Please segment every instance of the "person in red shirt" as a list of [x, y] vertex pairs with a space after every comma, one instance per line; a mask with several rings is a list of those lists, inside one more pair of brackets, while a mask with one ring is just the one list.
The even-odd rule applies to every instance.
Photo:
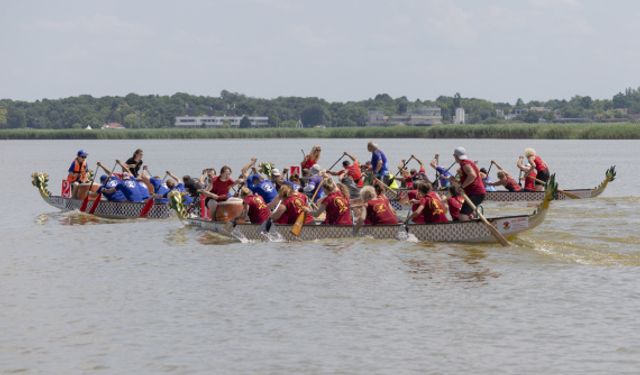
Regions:
[[260, 195], [253, 193], [248, 187], [242, 187], [240, 194], [240, 198], [243, 199], [243, 212], [240, 216], [241, 218], [248, 217], [250, 222], [253, 224], [262, 224], [271, 216], [271, 212], [264, 200]]
[[407, 219], [405, 223], [407, 223], [413, 219], [413, 222], [418, 224], [433, 223], [444, 223], [448, 222], [445, 212], [445, 208], [439, 196], [432, 189], [432, 185], [428, 182], [417, 183], [417, 195], [420, 200], [416, 207], [411, 215]]
[[304, 158], [300, 165], [301, 165], [301, 169], [311, 169], [314, 165], [318, 163], [321, 153], [321, 147], [320, 145], [317, 145], [313, 146], [310, 153], [304, 156]]
[[514, 178], [510, 176], [510, 174], [494, 161], [492, 159], [491, 163], [495, 165], [498, 169], [497, 176], [498, 180], [494, 182], [490, 182], [486, 185], [495, 186], [504, 186], [508, 191], [513, 192], [521, 191], [522, 189], [518, 182]]
[[536, 191], [540, 191], [544, 190], [545, 183], [547, 182], [550, 176], [549, 170], [548, 166], [536, 152], [533, 148], [527, 148], [524, 152], [525, 156], [529, 163], [530, 168], [536, 170], [535, 183]]
[[[213, 177], [209, 186], [205, 189], [198, 191], [203, 195], [207, 197], [206, 204], [210, 211], [210, 212], [214, 213], [216, 209], [219, 202], [227, 200], [231, 187], [242, 181], [235, 182], [231, 177], [232, 172], [230, 167], [225, 165], [220, 169], [220, 175]], [[215, 213], [211, 216], [215, 218]]]
[[[292, 190], [287, 184], [281, 187], [279, 194], [281, 202], [276, 210], [271, 214], [271, 218], [278, 224], [294, 224], [297, 218], [300, 214], [305, 213], [304, 207], [308, 205], [306, 195]], [[306, 215], [305, 220], [305, 224], [313, 223], [313, 217], [310, 215]]]
[[307, 208], [305, 210], [310, 213], [310, 216], [317, 217], [323, 212], [327, 212], [323, 224], [336, 225], [353, 225], [351, 214], [349, 200], [335, 184], [331, 179], [325, 179], [323, 182], [324, 191], [329, 194], [320, 201], [316, 210], [312, 211]]
[[[460, 181], [459, 183], [464, 192], [475, 206], [477, 206], [482, 203], [486, 195], [486, 191], [478, 167], [473, 161], [469, 160], [466, 151], [463, 147], [457, 147], [454, 151], [453, 156], [460, 166]], [[460, 212], [460, 221], [466, 221], [470, 220], [473, 213], [473, 208], [465, 201]], [[452, 176], [451, 181], [456, 184], [455, 180]]]
[[525, 157], [520, 155], [516, 165], [525, 174], [524, 191], [530, 191], [528, 192], [536, 191], [536, 176], [537, 174], [535, 168], [531, 168], [529, 164], [525, 164]]
[[377, 195], [375, 189], [370, 186], [364, 186], [360, 193], [362, 201], [366, 204], [366, 209], [362, 211], [361, 215], [358, 218], [358, 226], [363, 224], [370, 225], [393, 224], [398, 224], [397, 218], [387, 199], [384, 198]]
[[450, 196], [447, 200], [447, 205], [449, 209], [449, 213], [453, 221], [459, 221], [460, 217], [460, 211], [464, 202], [464, 198], [459, 187], [455, 186], [450, 186], [449, 189]]
[[351, 159], [354, 162], [352, 163], [348, 160], [344, 160], [342, 163], [344, 169], [340, 171], [336, 172], [331, 171], [327, 171], [330, 175], [339, 176], [339, 179], [342, 180], [347, 176], [351, 178], [359, 189], [364, 185], [364, 179], [362, 175], [361, 168], [359, 162], [355, 157], [345, 151], [343, 154]]

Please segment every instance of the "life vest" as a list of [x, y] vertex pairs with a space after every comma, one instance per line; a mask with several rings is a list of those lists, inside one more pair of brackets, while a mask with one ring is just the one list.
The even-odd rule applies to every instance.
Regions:
[[461, 160], [460, 163], [461, 168], [460, 169], [460, 183], [463, 185], [467, 178], [467, 176], [463, 166], [468, 165], [472, 168], [476, 175], [475, 180], [471, 184], [464, 188], [465, 193], [468, 195], [486, 195], [486, 190], [478, 168], [475, 163], [469, 160]]
[[[78, 163], [78, 161], [74, 160], [72, 166], [73, 164], [73, 171], [68, 174], [67, 181], [72, 182], [70, 183], [77, 182], [87, 182], [87, 172], [86, 161], [81, 162], [83, 163]], [[81, 176], [77, 176], [78, 172]]]
[[324, 224], [339, 225], [351, 225], [353, 224], [349, 206], [349, 202], [340, 191], [335, 191], [328, 195], [323, 201], [326, 205], [326, 215]]
[[363, 186], [364, 182], [358, 161], [356, 160], [353, 164], [345, 169], [347, 175], [349, 175], [360, 188]]

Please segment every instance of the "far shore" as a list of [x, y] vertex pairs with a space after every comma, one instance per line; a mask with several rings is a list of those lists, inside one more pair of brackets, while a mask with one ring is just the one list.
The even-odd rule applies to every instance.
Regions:
[[461, 138], [532, 139], [640, 139], [640, 123], [598, 123], [576, 124], [533, 124], [511, 123], [508, 124], [458, 125], [440, 125], [420, 127], [410, 126], [378, 127], [353, 127], [309, 128], [305, 129], [295, 128], [229, 129], [193, 128], [189, 129], [169, 128], [155, 128], [114, 130], [57, 129], [0, 129], [0, 140], [40, 139], [205, 139], [260, 138]]

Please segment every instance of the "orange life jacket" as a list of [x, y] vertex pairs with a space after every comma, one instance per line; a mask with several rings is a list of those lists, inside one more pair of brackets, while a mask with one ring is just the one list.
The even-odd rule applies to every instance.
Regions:
[[[86, 182], [87, 180], [87, 170], [86, 161], [84, 161], [80, 164], [77, 160], [74, 160], [73, 165], [73, 172], [70, 172], [66, 180], [70, 182], [71, 183], [78, 181], [76, 182]], [[78, 177], [77, 174], [81, 174]]]

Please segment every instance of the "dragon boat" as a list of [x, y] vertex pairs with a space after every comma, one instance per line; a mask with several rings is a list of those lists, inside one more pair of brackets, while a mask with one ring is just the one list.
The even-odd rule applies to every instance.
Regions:
[[[176, 210], [178, 218], [188, 225], [217, 233], [238, 240], [265, 241], [275, 236], [287, 241], [309, 241], [321, 239], [333, 239], [367, 237], [378, 239], [400, 239], [410, 234], [416, 237], [418, 241], [431, 242], [495, 242], [496, 240], [486, 225], [479, 219], [466, 222], [456, 222], [425, 224], [414, 224], [348, 226], [327, 225], [316, 223], [303, 226], [298, 237], [291, 232], [293, 225], [272, 224], [268, 231], [265, 224], [239, 224], [235, 225], [231, 222], [213, 221], [200, 218], [188, 213], [181, 200], [180, 194], [170, 194], [170, 206]], [[534, 228], [542, 223], [548, 210], [550, 203], [557, 195], [557, 184], [553, 175], [550, 179], [542, 201], [531, 214], [517, 215], [486, 218], [503, 236], [510, 237]]]
[[[92, 198], [89, 202], [87, 211], [96, 204], [92, 214], [98, 217], [117, 219], [122, 219], [139, 218], [146, 203], [123, 202], [111, 202], [106, 200], [102, 200], [95, 202]], [[54, 195], [48, 190], [49, 177], [47, 173], [37, 172], [32, 174], [32, 185], [36, 187], [44, 201], [50, 205], [64, 211], [80, 210], [84, 199], [79, 199]], [[145, 215], [145, 217], [155, 219], [163, 219], [173, 216], [173, 211], [167, 203], [154, 203], [150, 210]]]
[[[579, 199], [585, 199], [594, 198], [602, 194], [610, 182], [614, 181], [616, 176], [615, 166], [611, 166], [605, 173], [605, 179], [599, 185], [592, 189], [576, 189], [558, 190], [556, 200]], [[545, 191], [537, 191], [533, 192], [525, 191], [514, 192], [506, 191], [487, 191], [486, 196], [484, 201], [505, 202], [535, 202], [542, 201], [545, 197]], [[407, 208], [408, 205], [406, 193], [407, 189], [401, 189], [397, 190], [388, 190], [385, 194], [390, 200], [395, 209]]]

